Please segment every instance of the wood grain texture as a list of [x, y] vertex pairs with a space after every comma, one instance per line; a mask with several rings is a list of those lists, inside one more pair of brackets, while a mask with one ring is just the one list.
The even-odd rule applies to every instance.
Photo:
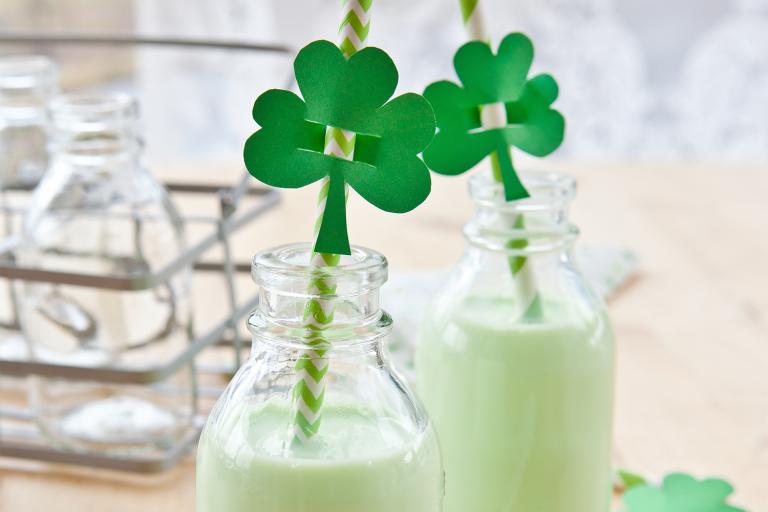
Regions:
[[[609, 305], [618, 340], [618, 372], [615, 447], [615, 460], [624, 467], [656, 477], [670, 470], [685, 470], [700, 476], [723, 476], [737, 486], [735, 502], [753, 512], [768, 512], [768, 326], [768, 169], [704, 166], [628, 167], [630, 166], [561, 166], [579, 178], [579, 194], [573, 209], [573, 219], [583, 230], [581, 243], [623, 245], [634, 248], [641, 257], [641, 276]], [[111, 512], [185, 512], [194, 510], [194, 465], [191, 459], [158, 482], [121, 482], [107, 475], [76, 473], [0, 459], [0, 512], [64, 512], [89, 510]], [[399, 216], [380, 213], [353, 195], [349, 207], [349, 232], [352, 243], [373, 247], [387, 254], [393, 271], [453, 265], [464, 247], [459, 228], [472, 212], [463, 178], [436, 178], [431, 199], [411, 215]], [[255, 251], [270, 245], [311, 239], [315, 189], [286, 192], [279, 210], [260, 220], [234, 241], [239, 260], [247, 260]], [[195, 290], [200, 299], [214, 295], [208, 290]]]

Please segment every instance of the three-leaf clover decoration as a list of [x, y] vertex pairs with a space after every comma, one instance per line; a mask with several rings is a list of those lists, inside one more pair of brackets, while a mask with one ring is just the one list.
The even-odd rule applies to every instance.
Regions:
[[715, 479], [697, 480], [687, 474], [675, 473], [665, 477], [662, 487], [656, 487], [648, 485], [638, 485], [628, 490], [623, 499], [627, 512], [745, 512], [744, 510], [727, 504], [727, 497], [733, 493], [733, 487], [723, 480]]
[[[294, 62], [295, 76], [303, 99], [290, 91], [273, 89], [262, 94], [253, 105], [253, 118], [262, 127], [246, 141], [244, 152], [245, 165], [255, 178], [269, 185], [284, 188], [299, 188], [328, 177], [327, 199], [315, 247], [317, 253], [350, 254], [346, 222], [345, 183], [376, 207], [389, 212], [402, 213], [412, 210], [427, 198], [431, 187], [429, 171], [418, 155], [429, 143], [435, 134], [435, 120], [431, 106], [421, 95], [407, 93], [388, 101], [394, 93], [398, 80], [396, 67], [385, 51], [372, 47], [364, 48], [347, 59], [338, 47], [327, 41], [315, 41], [300, 51]], [[349, 160], [323, 153], [328, 127], [355, 134], [353, 156]]]
[[[558, 85], [551, 76], [546, 74], [527, 79], [533, 59], [533, 46], [529, 38], [520, 33], [511, 33], [503, 39], [495, 56], [487, 42], [473, 41], [461, 46], [454, 58], [454, 66], [461, 85], [448, 81], [439, 81], [428, 86], [424, 94], [434, 108], [438, 131], [433, 141], [424, 153], [424, 160], [433, 171], [443, 174], [456, 175], [469, 170], [490, 154], [495, 153], [499, 160], [506, 199], [510, 201], [528, 196], [514, 169], [510, 155], [510, 147], [514, 147], [536, 156], [545, 156], [557, 149], [563, 140], [565, 124], [563, 116], [551, 107], [558, 95]], [[505, 115], [498, 126], [482, 126], [483, 110], [494, 107], [501, 109]]]

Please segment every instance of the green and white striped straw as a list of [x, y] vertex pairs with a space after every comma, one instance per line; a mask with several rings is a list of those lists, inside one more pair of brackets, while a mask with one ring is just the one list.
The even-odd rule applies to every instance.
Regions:
[[[510, 256], [509, 261], [509, 267], [516, 284], [523, 319], [530, 321], [540, 319], [542, 315], [542, 307], [533, 270], [526, 256]], [[486, 30], [479, 0], [459, 0], [464, 26], [469, 39], [483, 41], [490, 44], [491, 40]], [[482, 107], [481, 116], [483, 126], [490, 128], [506, 125], [506, 112], [502, 104], [494, 104]], [[502, 177], [498, 154], [494, 151], [490, 156], [493, 175], [496, 182], [502, 182]], [[520, 230], [525, 229], [525, 217], [521, 214], [513, 217], [510, 221], [513, 227]], [[524, 239], [516, 239], [509, 242], [507, 246], [512, 249], [524, 249], [529, 243]], [[507, 148], [509, 161], [512, 161], [511, 149]]]
[[[309, 293], [318, 296], [307, 303], [304, 314], [303, 323], [309, 333], [306, 341], [311, 348], [303, 352], [296, 363], [297, 381], [294, 387], [295, 417], [294, 440], [304, 444], [317, 433], [320, 426], [326, 386], [326, 376], [330, 362], [325, 356], [329, 348], [324, 332], [333, 321], [335, 305], [333, 299], [323, 298], [336, 294], [336, 284], [333, 279], [323, 275], [322, 268], [337, 266], [341, 257], [335, 254], [313, 253], [310, 264], [316, 271], [311, 281]], [[343, 0], [343, 15], [340, 27], [340, 48], [347, 58], [364, 47], [370, 27], [370, 10], [373, 0]], [[326, 130], [324, 154], [349, 160], [353, 160], [356, 133], [329, 126]], [[317, 239], [322, 221], [330, 185], [330, 178], [325, 178], [319, 191], [313, 237]]]
[[459, 0], [465, 29], [470, 40], [490, 41], [486, 31], [484, 21], [479, 4], [479, 0]]

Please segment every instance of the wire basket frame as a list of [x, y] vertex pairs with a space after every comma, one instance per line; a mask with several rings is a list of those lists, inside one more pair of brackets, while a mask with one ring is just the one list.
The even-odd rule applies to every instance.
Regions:
[[[166, 183], [166, 187], [172, 195], [187, 194], [215, 197], [218, 203], [218, 215], [201, 216], [181, 213], [184, 225], [203, 225], [206, 233], [166, 265], [154, 272], [103, 275], [87, 273], [53, 271], [19, 265], [4, 255], [11, 254], [19, 240], [11, 236], [0, 244], [0, 277], [10, 281], [41, 282], [111, 290], [132, 291], [150, 289], [168, 282], [176, 273], [193, 266], [193, 277], [202, 273], [220, 273], [224, 278], [227, 307], [227, 314], [204, 332], [193, 337], [185, 348], [165, 361], [139, 368], [78, 366], [19, 359], [0, 359], [0, 376], [20, 378], [34, 375], [65, 380], [102, 382], [118, 385], [139, 385], [160, 387], [167, 378], [186, 365], [192, 364], [205, 349], [223, 344], [233, 352], [233, 365], [229, 367], [201, 367], [201, 371], [221, 375], [239, 366], [244, 343], [237, 325], [258, 303], [256, 292], [238, 302], [235, 284], [236, 274], [251, 270], [248, 264], [234, 262], [231, 247], [231, 237], [277, 204], [280, 196], [276, 190], [250, 186], [249, 174], [245, 173], [235, 185], [202, 185], [191, 182]], [[11, 427], [0, 426], [0, 457], [20, 458], [129, 472], [151, 474], [171, 468], [194, 448], [205, 418], [200, 413], [195, 417], [192, 429], [180, 440], [167, 448], [134, 456], [117, 456], [104, 453], [72, 451], [53, 447], [35, 426], [34, 413], [27, 408], [4, 404], [0, 394], [0, 422], [10, 421]], [[291, 54], [290, 48], [281, 45], [244, 42], [170, 38], [123, 37], [70, 34], [0, 33], [0, 44], [155, 46], [173, 46], [197, 50], [203, 49]], [[214, 248], [220, 248], [221, 262], [204, 261], [203, 256]], [[221, 391], [221, 386], [201, 390], [202, 394], [214, 399]], [[4, 215], [20, 215], [24, 212], [5, 208]], [[12, 190], [26, 194], [32, 188], [22, 186]], [[18, 317], [10, 322], [18, 328]]]

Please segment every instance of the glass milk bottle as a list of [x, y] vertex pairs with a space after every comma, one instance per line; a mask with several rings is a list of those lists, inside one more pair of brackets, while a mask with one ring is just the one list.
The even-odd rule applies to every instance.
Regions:
[[613, 334], [602, 302], [591, 290], [573, 262], [572, 249], [578, 230], [568, 222], [568, 206], [575, 193], [574, 180], [558, 174], [529, 174], [522, 177], [532, 198], [509, 203], [504, 201], [502, 186], [486, 175], [475, 175], [470, 181], [470, 191], [478, 210], [463, 232], [468, 242], [465, 254], [428, 310], [417, 350], [418, 389], [435, 424], [443, 452], [446, 475], [445, 512], [608, 512], [611, 487], [611, 443], [614, 361]]
[[[136, 282], [173, 261], [185, 247], [181, 219], [165, 190], [140, 162], [141, 145], [137, 129], [137, 104], [132, 97], [121, 94], [59, 96], [50, 103], [51, 149], [50, 167], [33, 194], [23, 224], [19, 261], [26, 266], [52, 271], [135, 278]], [[190, 269], [185, 269], [152, 289], [121, 290], [25, 281], [21, 301], [22, 328], [33, 360], [62, 365], [135, 369], [152, 367], [182, 351], [188, 345], [191, 327], [189, 291]], [[56, 444], [67, 448], [106, 451], [127, 451], [166, 446], [186, 433], [191, 426], [196, 403], [193, 367], [184, 367], [162, 385], [174, 390], [170, 395], [150, 386], [136, 386], [38, 378], [31, 379], [30, 400], [43, 432]]]
[[[251, 355], [229, 385], [208, 419], [198, 450], [197, 483], [197, 512], [441, 512], [444, 479], [437, 442], [428, 418], [404, 382], [392, 369], [383, 343], [393, 321], [379, 306], [379, 288], [387, 278], [386, 261], [379, 253], [355, 247], [351, 256], [342, 256], [338, 267], [310, 269], [311, 246], [303, 244], [280, 247], [257, 254], [253, 263], [253, 279], [260, 288], [260, 304], [247, 321], [253, 340]], [[333, 318], [325, 329], [316, 327], [322, 318]]]
[[[14, 255], [10, 250], [9, 237], [17, 232], [18, 220], [11, 212], [12, 205], [7, 196], [7, 189], [37, 183], [47, 164], [46, 139], [46, 104], [57, 91], [57, 71], [52, 61], [42, 56], [0, 56], [0, 206], [3, 210], [0, 222], [0, 232], [4, 242], [0, 257], [13, 262]], [[0, 359], [23, 359], [27, 354], [19, 332], [16, 296], [8, 281], [4, 279], [0, 281]]]

